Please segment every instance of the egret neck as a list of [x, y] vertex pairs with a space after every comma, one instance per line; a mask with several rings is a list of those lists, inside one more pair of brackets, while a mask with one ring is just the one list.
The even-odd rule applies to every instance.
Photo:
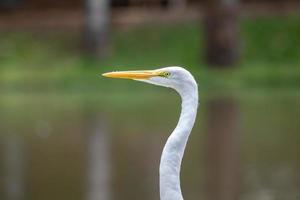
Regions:
[[183, 200], [180, 184], [180, 172], [181, 164], [185, 148], [191, 131], [195, 121], [198, 104], [198, 87], [193, 75], [182, 67], [174, 66], [153, 70], [126, 71], [116, 72], [111, 72], [103, 74], [104, 77], [130, 79], [174, 89], [180, 94], [182, 102], [181, 114], [177, 126], [169, 137], [163, 150], [160, 165], [160, 200]]
[[176, 127], [169, 137], [163, 150], [161, 158], [160, 167], [159, 174], [160, 172], [160, 200], [183, 200], [180, 184], [180, 174], [181, 164], [185, 148], [190, 134], [196, 118], [198, 103], [198, 90], [197, 85], [192, 86], [194, 87], [185, 88], [181, 90], [177, 90], [181, 97], [182, 103], [181, 108], [181, 112], [180, 116], [179, 121]]

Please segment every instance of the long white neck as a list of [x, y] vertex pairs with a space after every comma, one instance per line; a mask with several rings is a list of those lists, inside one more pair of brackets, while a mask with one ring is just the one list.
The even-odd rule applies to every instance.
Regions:
[[180, 174], [181, 164], [184, 152], [188, 138], [190, 134], [196, 118], [198, 103], [198, 90], [196, 85], [195, 87], [184, 90], [181, 92], [179, 91], [182, 101], [182, 106], [181, 113], [178, 124], [168, 139], [162, 153], [160, 165], [160, 200], [183, 200], [180, 184]]

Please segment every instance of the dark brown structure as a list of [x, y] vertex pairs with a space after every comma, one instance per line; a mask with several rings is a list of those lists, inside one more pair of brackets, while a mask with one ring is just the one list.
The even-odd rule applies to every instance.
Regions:
[[207, 5], [205, 13], [204, 21], [205, 43], [205, 59], [208, 65], [217, 67], [222, 68], [235, 65], [238, 61], [239, 56], [238, 33], [238, 0], [209, 0], [206, 5]]
[[[43, 9], [72, 9], [81, 8], [85, 5], [85, 0], [62, 0], [58, 1], [48, 0], [0, 0], [0, 8], [18, 8]], [[149, 5], [158, 6], [170, 6], [178, 1], [181, 4], [183, 1], [187, 4], [201, 4], [207, 1], [215, 1], [213, 0], [111, 0], [111, 5], [115, 7], [140, 6], [151, 6]], [[297, 2], [300, 0], [245, 0], [241, 0], [241, 3], [280, 3], [293, 2]]]
[[85, 15], [86, 13], [85, 44], [85, 49], [89, 56], [90, 55], [99, 58], [104, 58], [108, 55], [109, 49], [109, 33], [110, 15], [110, 11], [109, 0], [86, 0], [86, 10]]

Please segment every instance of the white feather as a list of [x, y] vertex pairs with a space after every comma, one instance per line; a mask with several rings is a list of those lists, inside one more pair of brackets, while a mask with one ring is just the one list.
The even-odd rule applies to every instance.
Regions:
[[157, 69], [161, 71], [166, 71], [170, 73], [170, 77], [166, 78], [162, 77], [154, 77], [144, 81], [153, 84], [172, 88], [178, 92], [181, 97], [182, 102], [182, 106], [180, 117], [178, 123], [176, 127], [169, 137], [164, 147], [161, 158], [160, 165], [159, 176], [160, 174], [160, 200], [183, 200], [180, 184], [180, 174], [181, 164], [187, 142], [196, 118], [198, 103], [198, 89], [196, 81], [193, 77], [188, 71], [183, 68], [179, 67], [165, 67], [167, 68]]

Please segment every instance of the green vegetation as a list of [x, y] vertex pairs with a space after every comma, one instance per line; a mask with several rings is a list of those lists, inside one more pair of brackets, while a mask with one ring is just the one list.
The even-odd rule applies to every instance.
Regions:
[[[241, 63], [232, 70], [211, 70], [203, 62], [201, 56], [203, 45], [202, 32], [197, 23], [193, 23], [166, 25], [156, 25], [139, 27], [128, 30], [113, 30], [111, 56], [103, 63], [81, 55], [80, 36], [75, 34], [68, 33], [46, 33], [48, 34], [21, 32], [0, 32], [0, 89], [2, 93], [55, 93], [78, 94], [106, 92], [111, 91], [117, 85], [128, 91], [132, 88], [139, 90], [139, 86], [131, 83], [125, 84], [100, 78], [99, 74], [105, 71], [131, 69], [149, 69], [162, 66], [173, 65], [179, 65], [186, 66], [194, 73], [201, 84], [202, 92], [226, 92], [273, 91], [288, 91], [294, 93], [300, 89], [300, 28], [298, 24], [300, 16], [292, 16], [283, 18], [272, 17], [268, 18], [244, 19], [241, 23], [241, 42], [242, 58]], [[153, 87], [147, 87], [149, 91]], [[145, 86], [140, 91], [144, 91]]]

